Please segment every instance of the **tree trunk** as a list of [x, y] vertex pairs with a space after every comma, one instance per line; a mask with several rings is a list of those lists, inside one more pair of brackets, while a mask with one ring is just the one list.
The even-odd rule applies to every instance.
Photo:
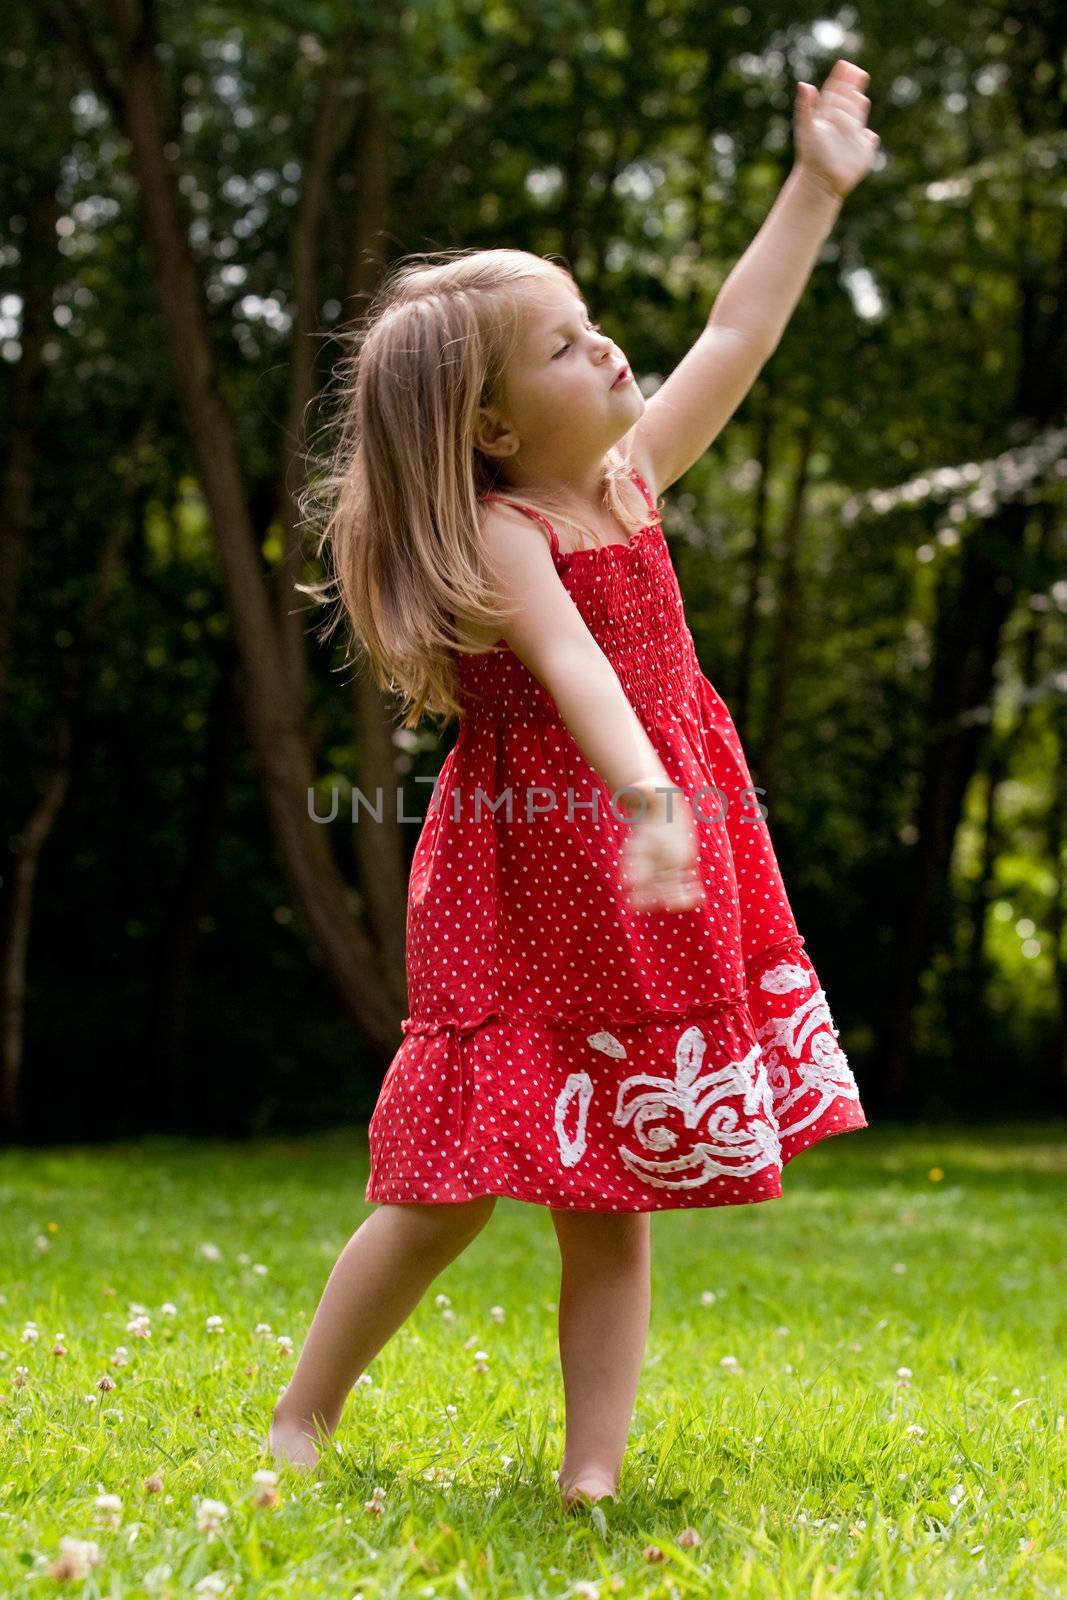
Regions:
[[[382, 823], [364, 814], [354, 823], [354, 847], [370, 915], [378, 935], [386, 981], [395, 1003], [406, 1013], [408, 1002], [405, 965], [407, 873], [402, 827], [397, 820], [396, 792], [398, 779], [393, 715], [389, 698], [382, 693], [364, 665], [352, 685], [354, 716], [359, 735], [358, 785], [374, 805], [379, 788], [384, 800]], [[356, 191], [359, 195], [345, 270], [346, 298], [362, 304], [374, 289], [390, 259], [391, 135], [380, 78], [381, 66], [374, 62], [358, 133], [356, 152]]]
[[354, 97], [344, 95], [347, 68], [356, 40], [347, 36], [332, 56], [323, 78], [322, 94], [304, 170], [301, 199], [295, 215], [289, 253], [294, 314], [291, 337], [288, 406], [277, 495], [284, 553], [275, 571], [275, 612], [294, 704], [302, 709], [306, 695], [307, 665], [305, 607], [293, 585], [302, 579], [304, 570], [296, 497], [304, 478], [306, 421], [317, 387], [314, 335], [318, 320], [318, 256], [331, 199], [336, 156], [351, 132], [357, 106]]
[[799, 454], [788, 511], [780, 590], [762, 735], [758, 743], [759, 784], [766, 792], [760, 798], [771, 813], [774, 809], [776, 784], [780, 765], [781, 745], [786, 724], [787, 706], [800, 625], [800, 558], [806, 511], [808, 476], [812, 444], [812, 422], [807, 418], [799, 435]]
[[1058, 754], [1050, 806], [1048, 834], [1053, 868], [1053, 890], [1050, 917], [1050, 931], [1053, 948], [1053, 966], [1060, 1019], [1058, 1054], [1053, 1073], [1054, 1092], [1059, 1099], [1067, 1089], [1067, 951], [1064, 947], [1064, 929], [1067, 922], [1067, 869], [1064, 858], [1067, 841], [1067, 697], [1061, 693], [1056, 696], [1053, 707], [1054, 751]]
[[160, 942], [154, 1000], [151, 1009], [151, 1059], [157, 1064], [152, 1095], [170, 1119], [177, 1115], [186, 1066], [187, 1004], [199, 934], [199, 918], [208, 898], [224, 823], [228, 775], [235, 742], [237, 702], [234, 662], [227, 650], [221, 661], [209, 708], [207, 734], [202, 759], [203, 771], [197, 785], [186, 843], [186, 852], [174, 897], [168, 905]]
[[1027, 515], [1026, 506], [1011, 501], [990, 522], [975, 528], [964, 552], [959, 582], [951, 592], [943, 582], [938, 608], [928, 722], [916, 823], [918, 830], [909, 885], [910, 895], [899, 921], [891, 965], [881, 1081], [886, 1103], [898, 1115], [907, 1108], [914, 1021], [920, 976], [948, 922], [950, 865], [966, 788], [975, 770], [983, 732], [980, 713], [990, 700], [1002, 629], [1014, 600], [1015, 582], [1003, 569], [1000, 545], [1020, 543]]
[[52, 327], [52, 303], [58, 260], [55, 225], [61, 211], [52, 186], [35, 190], [27, 206], [27, 228], [21, 248], [20, 289], [23, 301], [19, 359], [13, 367], [11, 408], [0, 510], [0, 767], [2, 771], [7, 743], [7, 715], [13, 633], [31, 511], [46, 370], [42, 349]]
[[774, 409], [773, 404], [773, 377], [766, 371], [761, 375], [757, 388], [759, 406], [756, 451], [759, 474], [754, 497], [752, 542], [745, 564], [745, 594], [741, 614], [739, 647], [734, 667], [733, 693], [731, 697], [733, 718], [745, 743], [753, 737], [748, 721], [750, 706], [752, 702], [755, 643], [758, 625], [758, 603], [766, 556], [769, 486], [773, 462]]
[[322, 826], [311, 819], [312, 769], [255, 539], [238, 453], [234, 419], [220, 389], [198, 271], [188, 244], [188, 232], [164, 135], [154, 37], [139, 0], [111, 0], [121, 56], [122, 106], [161, 302], [164, 333], [197, 475], [208, 506], [219, 550], [239, 659], [238, 687], [243, 716], [279, 856], [292, 895], [336, 981], [343, 1002], [381, 1057], [389, 1057], [399, 1042], [398, 1018], [382, 982], [373, 948], [350, 910], [348, 893]]
[[[1024, 502], [1004, 499], [995, 515], [975, 528], [963, 553], [961, 579], [952, 591], [942, 584], [936, 628], [926, 747], [924, 751], [913, 876], [908, 900], [899, 919], [888, 992], [889, 1011], [883, 1031], [878, 1090], [893, 1113], [905, 1111], [910, 1088], [915, 1009], [921, 974], [949, 917], [951, 856], [967, 785], [975, 769], [982, 730], [973, 717], [990, 702], [1001, 635], [1016, 593], [1015, 568], [1029, 513]], [[1040, 426], [1061, 417], [1064, 401], [1064, 353], [1067, 348], [1067, 226], [1061, 227], [1061, 249], [1049, 275], [1042, 245], [1034, 236], [1046, 223], [1042, 207], [1033, 203], [1024, 177], [1018, 235], [1017, 342], [1020, 355], [1012, 416]], [[1028, 138], [1038, 132], [1028, 85], [1018, 82], [1020, 120]], [[1058, 103], [1048, 100], [1061, 127], [1067, 119], [1062, 94]], [[1020, 37], [1031, 48], [1035, 35]]]
[[[69, 785], [75, 721], [98, 645], [101, 622], [119, 568], [122, 546], [128, 530], [128, 519], [113, 516], [109, 521], [93, 593], [86, 607], [81, 638], [71, 647], [63, 661], [61, 684], [53, 731], [51, 760], [41, 782], [38, 799], [14, 838], [11, 880], [0, 920], [0, 1112], [5, 1128], [14, 1135], [23, 1127], [21, 1096], [27, 956], [39, 859], [63, 805]], [[151, 418], [142, 423], [142, 435], [152, 427]], [[135, 473], [137, 449], [131, 457]]]
[[[987, 967], [985, 949], [989, 909], [994, 895], [996, 862], [1004, 843], [996, 808], [1002, 784], [1010, 772], [1016, 750], [1026, 729], [1031, 692], [1034, 687], [1043, 613], [1031, 609], [1020, 646], [1019, 689], [1018, 705], [1009, 713], [1009, 723], [999, 734], [991, 726], [989, 734], [981, 868], [971, 898], [971, 926], [953, 997], [954, 1016], [950, 1021], [956, 1037], [956, 1059], [961, 1067], [975, 1059], [985, 1026]], [[1040, 523], [1034, 555], [1034, 584], [1041, 589], [1054, 575], [1050, 561], [1056, 509], [1047, 501], [1040, 509]]]

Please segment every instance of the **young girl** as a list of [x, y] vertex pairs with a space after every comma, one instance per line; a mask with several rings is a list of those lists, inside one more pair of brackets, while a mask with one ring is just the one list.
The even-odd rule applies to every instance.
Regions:
[[698, 665], [656, 500], [712, 442], [775, 347], [843, 198], [869, 168], [878, 139], [867, 131], [866, 72], [839, 61], [821, 91], [799, 86], [796, 165], [764, 226], [720, 293], [707, 329], [647, 403], [616, 342], [591, 320], [572, 275], [551, 261], [513, 249], [476, 250], [394, 269], [371, 309], [350, 365], [341, 442], [324, 484], [334, 578], [305, 592], [335, 594], [381, 685], [404, 693], [409, 728], [427, 711], [460, 721], [418, 838], [408, 885], [407, 960], [410, 1011], [369, 1126], [371, 1212], [335, 1264], [290, 1383], [276, 1406], [267, 1445], [279, 1462], [312, 1466], [355, 1381], [442, 1271], [484, 1227], [500, 1194], [549, 1208], [563, 1258], [559, 1324], [567, 1436], [558, 1482], [567, 1505], [615, 1496], [649, 1323], [649, 1214], [666, 1208], [730, 1206], [780, 1198], [782, 1167], [817, 1140], [868, 1125], [829, 1008], [793, 916], [731, 714]]

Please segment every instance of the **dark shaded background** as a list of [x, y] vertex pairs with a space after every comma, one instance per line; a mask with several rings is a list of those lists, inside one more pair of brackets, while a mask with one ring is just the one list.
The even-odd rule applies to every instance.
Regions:
[[1065, 1113], [1065, 830], [1067, 823], [1067, 414], [1066, 16], [1056, 5], [862, 5], [840, 24], [781, 5], [507, 3], [218, 5], [48, 0], [17, 7], [5, 31], [0, 286], [4, 476], [0, 526], [0, 1087], [7, 1138], [48, 1140], [164, 1132], [295, 1132], [369, 1116], [403, 1016], [403, 889], [418, 827], [311, 823], [307, 792], [406, 784], [414, 817], [454, 735], [394, 733], [390, 705], [311, 637], [294, 500], [309, 434], [319, 446], [336, 327], [360, 313], [387, 263], [410, 252], [503, 244], [564, 257], [650, 394], [702, 329], [719, 286], [762, 222], [791, 165], [795, 80], [821, 82], [839, 55], [866, 67], [880, 152], [873, 172], [848, 199], [783, 340], [730, 425], [667, 497], [665, 524], [702, 665], [731, 705], [766, 804], [786, 883], [871, 1115], [958, 1118]]

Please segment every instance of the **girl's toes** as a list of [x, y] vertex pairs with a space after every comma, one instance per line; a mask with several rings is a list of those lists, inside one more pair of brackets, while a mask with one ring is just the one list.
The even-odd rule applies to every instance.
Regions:
[[616, 1492], [613, 1484], [607, 1476], [593, 1473], [584, 1474], [564, 1485], [561, 1478], [557, 1476], [557, 1484], [561, 1490], [564, 1505], [569, 1509], [595, 1504], [604, 1499], [616, 1501]]

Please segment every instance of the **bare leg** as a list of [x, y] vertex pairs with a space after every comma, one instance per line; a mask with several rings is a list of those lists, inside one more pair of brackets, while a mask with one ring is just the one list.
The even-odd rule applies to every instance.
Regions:
[[650, 1214], [551, 1211], [563, 1259], [559, 1314], [559, 1340], [566, 1404], [566, 1438], [564, 1460], [557, 1480], [568, 1505], [585, 1496], [594, 1501], [607, 1496], [615, 1497], [647, 1339], [651, 1298]]
[[364, 1369], [416, 1307], [430, 1283], [481, 1231], [495, 1207], [496, 1196], [485, 1196], [466, 1202], [431, 1204], [382, 1204], [370, 1214], [351, 1238], [331, 1271], [289, 1384], [275, 1407], [267, 1445], [279, 1463], [312, 1468], [318, 1458], [318, 1444], [335, 1430], [350, 1390]]

